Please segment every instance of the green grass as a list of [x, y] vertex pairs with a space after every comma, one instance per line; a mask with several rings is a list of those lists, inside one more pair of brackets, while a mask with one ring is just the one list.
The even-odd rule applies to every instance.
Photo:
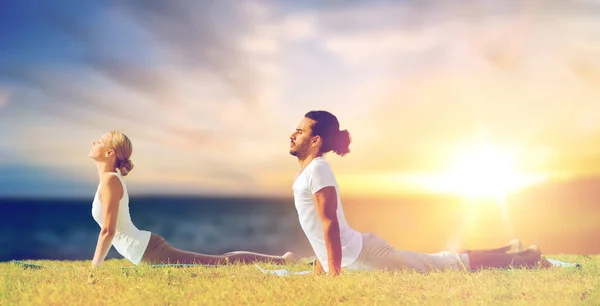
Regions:
[[[526, 270], [516, 269], [483, 271], [472, 273], [461, 271], [438, 272], [429, 274], [401, 272], [371, 272], [345, 273], [336, 278], [311, 275], [284, 277], [262, 274], [254, 265], [235, 265], [212, 268], [203, 267], [167, 268], [138, 267], [130, 269], [119, 269], [132, 264], [124, 260], [109, 260], [99, 269], [94, 270], [89, 267], [90, 261], [28, 261], [56, 268], [26, 269], [10, 262], [0, 263], [0, 276], [3, 282], [0, 292], [0, 305], [165, 305], [169, 304], [184, 305], [253, 305], [257, 304], [278, 305], [327, 305], [331, 304], [380, 305], [414, 304], [421, 305], [475, 304], [492, 305], [530, 304], [547, 305], [569, 305], [573, 304], [600, 305], [600, 255], [592, 256], [559, 255], [547, 257], [565, 261], [582, 263], [583, 269], [555, 268], [547, 270]], [[285, 266], [292, 271], [306, 270], [306, 265]], [[274, 269], [282, 267], [263, 263], [262, 267]]]

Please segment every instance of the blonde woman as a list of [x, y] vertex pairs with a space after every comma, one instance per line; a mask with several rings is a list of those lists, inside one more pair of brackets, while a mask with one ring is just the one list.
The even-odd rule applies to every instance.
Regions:
[[111, 132], [103, 135], [97, 140], [93, 142], [89, 155], [96, 163], [99, 179], [99, 185], [92, 204], [92, 216], [101, 228], [94, 256], [92, 262], [92, 266], [100, 266], [104, 260], [112, 244], [120, 254], [136, 265], [140, 263], [159, 264], [171, 263], [190, 264], [205, 264], [218, 265], [239, 262], [243, 263], [258, 262], [271, 262], [280, 264], [289, 261], [297, 261], [295, 254], [288, 252], [281, 256], [273, 256], [248, 252], [232, 252], [221, 255], [208, 255], [180, 250], [168, 245], [162, 237], [156, 234], [139, 229], [132, 223], [129, 211], [129, 198], [124, 178], [133, 168], [133, 164], [130, 159], [132, 152], [132, 144], [128, 137], [119, 132]]

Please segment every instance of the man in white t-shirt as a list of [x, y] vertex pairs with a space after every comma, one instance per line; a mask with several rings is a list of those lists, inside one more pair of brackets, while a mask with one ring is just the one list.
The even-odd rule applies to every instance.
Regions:
[[338, 275], [342, 267], [349, 270], [391, 270], [402, 269], [423, 272], [432, 270], [461, 269], [472, 270], [513, 266], [521, 267], [548, 266], [548, 262], [544, 260], [538, 248], [534, 245], [523, 251], [519, 246], [521, 242], [496, 249], [466, 251], [460, 254], [445, 252], [426, 254], [397, 250], [372, 232], [363, 234], [351, 228], [346, 222], [340, 196], [339, 188], [332, 170], [322, 155], [332, 151], [341, 156], [349, 154], [350, 135], [347, 130], [339, 131], [339, 122], [335, 116], [325, 111], [311, 111], [306, 114], [290, 138], [290, 154], [298, 158], [300, 166], [293, 185], [294, 199], [301, 226], [313, 249], [316, 256], [316, 273], [327, 272], [332, 275]]

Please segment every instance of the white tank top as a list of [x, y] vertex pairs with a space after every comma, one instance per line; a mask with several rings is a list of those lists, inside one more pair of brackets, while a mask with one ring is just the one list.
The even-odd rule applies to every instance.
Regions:
[[[120, 173], [114, 172], [109, 173], [118, 177], [121, 182], [123, 189], [123, 196], [119, 202], [119, 206], [115, 234], [112, 244], [119, 253], [137, 266], [141, 260], [149, 242], [151, 234], [150, 232], [137, 229], [132, 222], [129, 211], [129, 198], [126, 185]], [[99, 198], [100, 185], [99, 185], [92, 204], [92, 215], [95, 221], [102, 227], [103, 221], [102, 204]]]

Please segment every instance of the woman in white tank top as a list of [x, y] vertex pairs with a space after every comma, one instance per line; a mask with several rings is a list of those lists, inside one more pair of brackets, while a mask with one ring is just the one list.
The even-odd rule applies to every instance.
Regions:
[[220, 255], [208, 255], [180, 250], [168, 245], [162, 237], [156, 234], [137, 229], [133, 224], [129, 212], [129, 199], [126, 185], [123, 178], [134, 168], [130, 159], [132, 148], [131, 141], [123, 134], [119, 132], [111, 132], [103, 135], [98, 140], [93, 142], [89, 155], [96, 163], [100, 182], [92, 206], [92, 214], [101, 229], [92, 263], [93, 266], [101, 266], [112, 244], [118, 252], [136, 265], [141, 262], [155, 264], [169, 263], [192, 264], [225, 264], [239, 262], [243, 263], [256, 262], [269, 262], [280, 263], [297, 261], [298, 257], [289, 251], [282, 256], [276, 256], [247, 252], [232, 252]]

